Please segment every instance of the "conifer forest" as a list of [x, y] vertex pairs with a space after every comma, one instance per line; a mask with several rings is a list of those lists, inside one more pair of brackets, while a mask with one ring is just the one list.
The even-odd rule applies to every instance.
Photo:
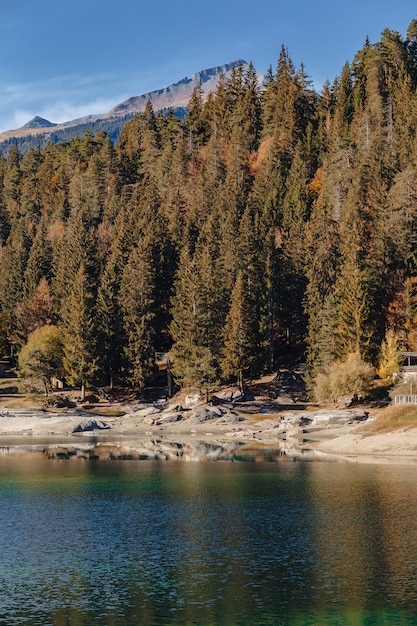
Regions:
[[[141, 389], [154, 380], [156, 353], [169, 354], [174, 380], [181, 387], [202, 390], [227, 382], [252, 378], [298, 360], [306, 363], [313, 376], [356, 353], [367, 363], [377, 366], [388, 333], [395, 333], [403, 350], [417, 350], [417, 20], [412, 21], [405, 37], [386, 28], [377, 44], [367, 41], [334, 81], [316, 92], [304, 66], [296, 68], [284, 46], [260, 90], [254, 65], [237, 67], [229, 78], [220, 78], [216, 91], [204, 99], [201, 88], [195, 88], [183, 120], [172, 112], [156, 113], [148, 101], [147, 110], [126, 123], [114, 145], [103, 131], [20, 154], [14, 143], [0, 162], [0, 356], [24, 354], [37, 338], [60, 347], [58, 362], [52, 365], [71, 385], [120, 385]], [[38, 347], [31, 355], [44, 370], [48, 355]]]

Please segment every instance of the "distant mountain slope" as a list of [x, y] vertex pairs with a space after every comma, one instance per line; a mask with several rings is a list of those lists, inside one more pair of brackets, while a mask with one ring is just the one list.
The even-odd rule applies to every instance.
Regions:
[[35, 116], [33, 119], [28, 122], [23, 126], [22, 125], [22, 129], [29, 129], [48, 128], [57, 126], [57, 124], [55, 124], [45, 119], [38, 116]]
[[150, 100], [155, 110], [183, 107], [186, 107], [193, 91], [197, 84], [201, 81], [203, 91], [205, 95], [215, 90], [220, 74], [229, 75], [233, 68], [235, 68], [241, 63], [244, 67], [248, 66], [246, 62], [241, 60], [201, 71], [196, 73], [190, 78], [187, 77], [172, 85], [143, 95], [130, 98], [113, 108], [107, 115], [112, 116], [129, 113], [144, 112], [147, 100]]
[[[227, 64], [197, 72], [190, 77], [186, 77], [178, 82], [162, 89], [141, 95], [132, 97], [114, 107], [107, 113], [87, 116], [59, 124], [55, 124], [38, 116], [35, 117], [19, 129], [7, 131], [0, 135], [0, 152], [6, 155], [11, 143], [17, 143], [20, 151], [24, 153], [31, 147], [43, 147], [48, 143], [56, 143], [69, 140], [77, 135], [82, 136], [89, 128], [93, 134], [101, 130], [105, 131], [112, 141], [116, 140], [122, 128], [127, 121], [136, 114], [144, 111], [147, 101], [150, 100], [155, 111], [173, 109], [181, 118], [185, 113], [185, 109], [194, 89], [200, 80], [204, 94], [214, 91], [221, 74], [228, 76], [240, 64], [247, 66], [245, 61], [239, 60]], [[259, 74], [259, 83], [263, 81], [263, 75]]]

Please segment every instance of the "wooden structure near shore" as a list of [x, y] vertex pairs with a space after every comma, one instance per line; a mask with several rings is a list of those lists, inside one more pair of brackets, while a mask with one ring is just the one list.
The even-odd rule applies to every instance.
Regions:
[[404, 365], [402, 366], [402, 370], [403, 374], [413, 374], [417, 375], [417, 352], [400, 352], [401, 355], [404, 359]]
[[401, 352], [401, 356], [404, 360], [404, 363], [401, 369], [402, 377], [405, 382], [410, 381], [410, 394], [403, 394], [394, 396], [394, 404], [408, 404], [417, 405], [417, 394], [413, 392], [413, 383], [415, 379], [414, 391], [417, 391], [417, 352]]

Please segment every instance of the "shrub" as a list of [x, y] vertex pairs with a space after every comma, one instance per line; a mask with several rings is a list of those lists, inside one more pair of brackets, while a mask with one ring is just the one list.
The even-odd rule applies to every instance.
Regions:
[[44, 404], [45, 408], [53, 407], [60, 408], [72, 408], [76, 406], [76, 404], [70, 400], [67, 396], [57, 395], [53, 395], [45, 398]]
[[369, 391], [375, 376], [375, 371], [372, 365], [362, 360], [358, 353], [352, 353], [347, 356], [346, 361], [336, 362], [325, 372], [321, 372], [315, 377], [313, 390], [315, 398], [318, 402], [333, 400], [342, 396], [348, 395], [362, 397]]

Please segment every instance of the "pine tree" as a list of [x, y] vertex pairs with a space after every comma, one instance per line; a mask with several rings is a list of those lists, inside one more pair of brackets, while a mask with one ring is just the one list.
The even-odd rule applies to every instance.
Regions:
[[340, 275], [335, 287], [337, 306], [337, 320], [335, 338], [335, 349], [338, 357], [342, 358], [351, 353], [356, 353], [366, 360], [371, 346], [372, 330], [370, 319], [370, 303], [367, 291], [366, 276], [357, 263], [352, 258], [347, 258], [342, 265]]
[[9, 235], [11, 228], [11, 224], [8, 211], [7, 211], [5, 203], [3, 199], [3, 168], [0, 160], [0, 248], [4, 245]]
[[24, 279], [31, 242], [30, 238], [27, 234], [23, 220], [16, 220], [13, 224], [9, 239], [0, 256], [0, 307], [3, 311], [10, 312], [13, 317], [15, 316], [15, 311], [17, 304], [24, 298]]
[[340, 258], [339, 241], [340, 237], [337, 223], [328, 216], [321, 197], [319, 196], [306, 231], [306, 246], [305, 271], [307, 282], [303, 304], [308, 320], [306, 341], [307, 345], [307, 360], [313, 370], [326, 366], [336, 358], [334, 337], [335, 333], [335, 313], [336, 307], [334, 295], [334, 286], [340, 271]]
[[119, 301], [123, 316], [123, 324], [126, 338], [126, 342], [124, 350], [127, 362], [127, 379], [133, 385], [142, 389], [153, 373], [155, 346], [155, 329], [154, 325], [155, 311], [155, 269], [152, 256], [152, 242], [148, 239], [143, 238], [131, 252], [127, 264], [124, 269], [120, 288]]
[[198, 289], [198, 304], [197, 311], [198, 315], [197, 324], [199, 328], [199, 340], [202, 345], [210, 350], [214, 358], [213, 363], [217, 369], [222, 347], [221, 335], [228, 308], [230, 293], [230, 282], [229, 269], [225, 261], [219, 239], [219, 216], [212, 212], [204, 225], [196, 244], [193, 261]]
[[184, 250], [181, 256], [172, 304], [172, 320], [170, 326], [170, 333], [173, 341], [172, 350], [173, 361], [172, 372], [176, 381], [184, 388], [191, 388], [206, 392], [215, 382], [217, 378], [217, 372], [215, 355], [213, 343], [213, 332], [211, 327], [210, 310], [213, 312], [214, 302], [209, 303], [210, 309], [205, 308], [206, 301], [204, 289], [196, 260], [190, 258], [188, 251]]
[[19, 188], [19, 208], [21, 215], [27, 215], [31, 222], [36, 222], [40, 219], [41, 211], [41, 200], [38, 176], [38, 172], [42, 157], [39, 148], [36, 150], [30, 147], [20, 161], [20, 166], [21, 178]]
[[230, 307], [223, 331], [224, 349], [221, 363], [222, 373], [226, 380], [236, 376], [241, 392], [245, 394], [244, 380], [247, 375], [252, 376], [259, 371], [256, 366], [259, 361], [259, 353], [261, 348], [258, 342], [257, 321], [253, 314], [252, 301], [249, 296], [248, 278], [241, 270], [237, 277], [235, 286], [232, 293]]
[[3, 186], [3, 200], [10, 220], [12, 220], [18, 216], [20, 211], [20, 200], [19, 185], [22, 174], [20, 168], [20, 160], [21, 156], [18, 149], [17, 144], [13, 142], [10, 147], [4, 167]]
[[42, 277], [49, 278], [51, 273], [52, 252], [50, 244], [46, 235], [46, 230], [44, 224], [40, 224], [32, 243], [29, 254], [24, 276], [24, 281], [23, 290], [25, 298], [30, 298], [38, 285]]
[[191, 153], [197, 153], [201, 146], [205, 143], [208, 131], [207, 122], [207, 118], [204, 111], [204, 95], [201, 80], [194, 89], [188, 104], [186, 122], [188, 133], [188, 151]]
[[340, 76], [333, 88], [336, 98], [334, 118], [332, 126], [332, 130], [333, 140], [343, 143], [348, 137], [351, 122], [353, 115], [353, 90], [351, 73], [351, 69], [348, 63], [345, 63]]
[[385, 219], [385, 236], [388, 243], [387, 247], [390, 251], [391, 267], [403, 267], [413, 274], [417, 274], [417, 210], [417, 175], [415, 167], [409, 165], [397, 174], [387, 196]]
[[101, 372], [106, 376], [109, 386], [113, 388], [115, 376], [120, 375], [124, 362], [123, 356], [126, 340], [123, 325], [122, 311], [119, 300], [120, 285], [122, 272], [121, 259], [117, 253], [113, 253], [101, 275], [97, 296], [97, 324], [99, 335], [99, 361]]
[[12, 318], [10, 314], [0, 311], [0, 352], [1, 358], [5, 357], [10, 355], [10, 351], [11, 345], [10, 341], [12, 337], [12, 328], [13, 330], [12, 322]]
[[64, 350], [64, 365], [68, 380], [73, 385], [81, 385], [81, 400], [85, 401], [85, 386], [92, 383], [96, 374], [97, 368], [96, 344], [97, 336], [95, 325], [95, 308], [88, 277], [82, 264], [77, 273], [71, 290], [64, 304], [62, 314], [62, 327]]
[[56, 313], [59, 315], [61, 306], [72, 287], [78, 270], [82, 267], [88, 279], [91, 292], [95, 297], [98, 284], [99, 268], [97, 237], [97, 228], [89, 221], [88, 216], [80, 209], [73, 208], [66, 227], [62, 222], [58, 230], [56, 243], [53, 252], [53, 267], [52, 288]]
[[187, 209], [187, 196], [186, 192], [187, 178], [187, 160], [184, 141], [181, 137], [178, 141], [176, 146], [170, 143], [164, 150], [161, 156], [162, 165], [164, 168], [164, 175], [159, 174], [158, 189], [160, 199], [160, 221], [163, 221], [166, 226], [166, 230], [175, 248], [180, 248], [183, 240], [185, 216]]

